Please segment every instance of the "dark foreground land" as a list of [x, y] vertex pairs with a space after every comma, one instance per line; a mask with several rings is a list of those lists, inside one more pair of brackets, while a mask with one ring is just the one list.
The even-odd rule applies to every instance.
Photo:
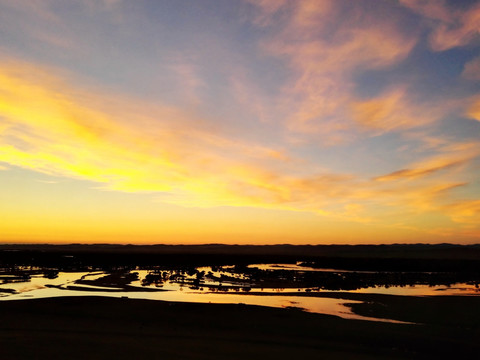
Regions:
[[[468, 297], [470, 303], [462, 304], [462, 299], [450, 299], [448, 304], [437, 299], [430, 303], [426, 300], [419, 305], [416, 301], [399, 304], [397, 299], [392, 310], [400, 320], [406, 314], [417, 314], [426, 322], [422, 325], [398, 324], [343, 319], [332, 316], [307, 313], [296, 310], [237, 305], [174, 303], [157, 301], [96, 297], [57, 298], [0, 302], [0, 359], [16, 359], [299, 359], [451, 359], [477, 358], [480, 348], [479, 303], [476, 297]], [[460, 307], [473, 315], [458, 322], [446, 309]], [[423, 308], [430, 308], [429, 314], [423, 314]], [[390, 307], [389, 299], [385, 298], [385, 306]], [[441, 316], [442, 322], [434, 321]]]
[[[276, 359], [474, 359], [480, 352], [480, 296], [440, 296], [422, 297], [336, 292], [325, 292], [324, 289], [352, 289], [381, 284], [427, 284], [467, 282], [477, 285], [480, 278], [480, 245], [419, 245], [360, 246], [236, 246], [214, 245], [191, 246], [51, 245], [0, 245], [0, 268], [7, 277], [15, 275], [25, 282], [30, 275], [43, 271], [46, 278], [61, 271], [104, 271], [109, 275], [93, 281], [104, 282], [119, 274], [124, 286], [128, 286], [128, 273], [135, 269], [175, 269], [188, 272], [195, 266], [232, 265], [241, 272], [252, 271], [245, 268], [245, 264], [266, 263], [303, 263], [312, 267], [359, 270], [365, 270], [364, 274], [319, 272], [301, 277], [296, 272], [268, 271], [249, 274], [252, 284], [244, 296], [260, 295], [256, 281], [284, 281], [278, 287], [288, 288], [318, 286], [317, 292], [291, 292], [297, 296], [323, 296], [355, 301], [349, 305], [354, 313], [368, 317], [386, 318], [410, 323], [393, 323], [344, 319], [332, 316], [304, 312], [297, 309], [283, 309], [241, 305], [177, 303], [121, 298], [93, 297], [77, 297], [0, 301], [0, 360], [21, 359], [176, 359]], [[332, 276], [343, 279], [332, 284]]]

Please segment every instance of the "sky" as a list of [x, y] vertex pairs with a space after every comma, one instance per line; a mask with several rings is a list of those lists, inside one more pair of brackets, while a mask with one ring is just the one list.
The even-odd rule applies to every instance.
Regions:
[[0, 243], [139, 243], [197, 244], [204, 243], [253, 244], [480, 243], [480, 1], [434, 0], [45, 0], [0, 0]]

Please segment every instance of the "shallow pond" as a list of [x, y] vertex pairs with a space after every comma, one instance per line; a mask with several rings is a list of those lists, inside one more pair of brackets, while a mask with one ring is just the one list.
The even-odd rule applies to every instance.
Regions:
[[[75, 283], [79, 280], [95, 280], [103, 277], [107, 273], [97, 272], [60, 272], [56, 278], [52, 279], [46, 278], [41, 275], [33, 275], [29, 280], [0, 284], [0, 300], [13, 300], [67, 296], [109, 296], [171, 301], [210, 303], [230, 303], [278, 307], [295, 307], [311, 312], [333, 315], [351, 319], [365, 319], [379, 321], [397, 322], [389, 319], [368, 318], [352, 313], [345, 304], [359, 302], [352, 300], [322, 297], [321, 293], [327, 293], [332, 291], [311, 291], [311, 289], [281, 289], [271, 288], [255, 289], [256, 293], [261, 292], [261, 296], [245, 292], [241, 287], [220, 290], [211, 286], [219, 285], [212, 280], [203, 282], [201, 286], [196, 288], [191, 285], [168, 281], [164, 282], [160, 285], [150, 284], [142, 287], [142, 281], [150, 271], [144, 270], [138, 270], [138, 280], [130, 282], [128, 291], [121, 287], [113, 286], [103, 286]], [[395, 295], [428, 296], [435, 295], [480, 295], [479, 289], [472, 285], [466, 284], [456, 284], [452, 286], [433, 286], [423, 285], [399, 287], [373, 287], [351, 291], [341, 291], [345, 293], [363, 293], [368, 294], [377, 293]], [[266, 269], [270, 267], [280, 268], [284, 265], [265, 265]], [[239, 280], [237, 285], [241, 284], [241, 276], [235, 275]], [[296, 292], [304, 296], [296, 296], [291, 293]], [[306, 291], [315, 296], [305, 296]], [[210, 268], [198, 268], [199, 272]], [[216, 270], [213, 275], [221, 275]], [[225, 269], [220, 272], [225, 273]]]

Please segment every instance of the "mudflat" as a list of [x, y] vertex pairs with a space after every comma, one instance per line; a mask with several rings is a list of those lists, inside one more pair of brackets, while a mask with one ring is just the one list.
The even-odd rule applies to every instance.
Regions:
[[333, 316], [308, 313], [293, 309], [281, 309], [233, 304], [199, 304], [101, 297], [64, 297], [0, 302], [0, 359], [239, 359], [320, 359], [355, 359], [470, 358], [479, 352], [480, 328], [476, 322], [457, 324], [453, 323], [397, 324], [343, 319]]

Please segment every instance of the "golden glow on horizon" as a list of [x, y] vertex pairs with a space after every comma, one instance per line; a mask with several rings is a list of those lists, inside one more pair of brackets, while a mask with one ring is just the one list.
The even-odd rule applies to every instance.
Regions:
[[[425, 211], [443, 212], [455, 222], [471, 224], [476, 215], [477, 202], [465, 202], [447, 205], [442, 211], [438, 202], [450, 189], [464, 185], [442, 176], [432, 179], [427, 176], [445, 169], [460, 167], [479, 155], [478, 144], [450, 146], [444, 155], [415, 164], [412, 169], [404, 169], [369, 180], [357, 178], [350, 175], [326, 174], [301, 178], [239, 162], [238, 154], [227, 154], [231, 147], [245, 158], [252, 160], [246, 144], [233, 144], [231, 140], [214, 135], [198, 133], [199, 139], [192, 140], [187, 128], [171, 129], [148, 127], [150, 116], [126, 111], [135, 128], [119, 115], [123, 112], [120, 103], [115, 103], [113, 110], [82, 106], [74, 94], [79, 94], [86, 104], [109, 103], [108, 96], [73, 89], [63, 80], [47, 76], [39, 69], [29, 66], [30, 78], [43, 79], [41, 84], [15, 75], [21, 72], [14, 67], [9, 70], [5, 64], [2, 69], [0, 90], [4, 95], [0, 101], [0, 115], [7, 120], [2, 132], [7, 142], [0, 145], [0, 161], [50, 175], [71, 177], [96, 182], [99, 189], [127, 192], [151, 192], [162, 202], [197, 208], [208, 208], [225, 205], [239, 207], [254, 207], [315, 213], [336, 221], [346, 221], [384, 226], [397, 217], [399, 213]], [[140, 221], [120, 231], [119, 223], [130, 220], [117, 217], [116, 221], [87, 221], [79, 212], [62, 224], [56, 223], [58, 214], [47, 220], [37, 215], [29, 219], [23, 218], [17, 223], [12, 219], [11, 226], [21, 233], [23, 228], [29, 234], [35, 233], [44, 238], [78, 237], [74, 233], [87, 237], [111, 238], [123, 234], [142, 234], [147, 240], [159, 233], [171, 238], [189, 238], [193, 235], [180, 235], [185, 231], [189, 234], [197, 234], [199, 238], [211, 239], [214, 234], [243, 233], [242, 226], [200, 223], [190, 218], [187, 231], [184, 224], [161, 224], [161, 231], [155, 231], [159, 224]], [[285, 171], [296, 166], [295, 161], [279, 159], [275, 150], [262, 149], [258, 155], [283, 164]], [[305, 227], [302, 231], [290, 230], [298, 238], [309, 238], [308, 233], [319, 233]], [[86, 222], [91, 224], [92, 229], [76, 228], [72, 223]], [[273, 236], [278, 222], [274, 220], [268, 232]], [[100, 220], [117, 211], [112, 208], [101, 215]], [[400, 181], [412, 178], [422, 178], [416, 183]], [[163, 144], [160, 152], [155, 149], [156, 142]], [[159, 112], [154, 115], [160, 118], [166, 114]], [[22, 74], [26, 73], [27, 65], [23, 65]], [[332, 201], [341, 207], [331, 207]], [[60, 229], [54, 234], [53, 228]]]

